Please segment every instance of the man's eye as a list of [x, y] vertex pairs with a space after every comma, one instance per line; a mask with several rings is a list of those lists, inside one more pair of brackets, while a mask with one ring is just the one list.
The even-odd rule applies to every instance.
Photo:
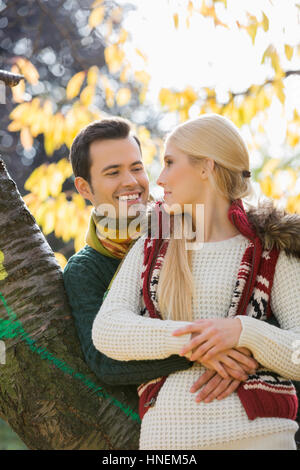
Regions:
[[118, 174], [118, 171], [115, 172], [107, 174], [109, 176]]
[[140, 171], [144, 169], [141, 167], [134, 169], [134, 171]]

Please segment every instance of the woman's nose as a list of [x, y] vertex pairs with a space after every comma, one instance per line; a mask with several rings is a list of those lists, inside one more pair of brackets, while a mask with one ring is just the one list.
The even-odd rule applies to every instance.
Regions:
[[161, 175], [163, 175], [163, 171], [162, 171], [159, 176], [157, 180], [157, 185], [161, 186], [162, 187], [165, 185], [163, 176]]

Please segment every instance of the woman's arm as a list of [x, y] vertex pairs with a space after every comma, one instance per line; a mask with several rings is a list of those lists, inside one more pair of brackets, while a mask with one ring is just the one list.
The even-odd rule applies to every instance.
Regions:
[[300, 380], [300, 261], [281, 252], [277, 262], [271, 296], [271, 308], [278, 321], [280, 328], [266, 322], [247, 316], [237, 316], [233, 319], [216, 319], [198, 320], [191, 325], [188, 325], [173, 333], [177, 336], [183, 334], [192, 333], [192, 340], [187, 343], [182, 350], [180, 354], [185, 355], [193, 350], [191, 360], [206, 360], [211, 359], [217, 354], [228, 348], [245, 347], [251, 351], [255, 359], [266, 368], [292, 380]]
[[242, 324], [242, 330], [239, 341], [238, 346], [243, 346], [249, 348], [252, 352], [256, 360], [265, 367], [278, 373], [284, 377], [294, 380], [300, 381], [300, 271], [300, 261], [294, 257], [289, 257], [282, 251], [279, 256], [276, 267], [271, 295], [271, 308], [274, 315], [277, 318], [280, 328], [252, 318], [244, 316], [238, 316]]
[[185, 322], [147, 318], [140, 315], [140, 282], [144, 253], [143, 249], [145, 239], [141, 238], [134, 244], [123, 263], [94, 321], [92, 331], [92, 339], [96, 348], [104, 354], [114, 359], [125, 361], [135, 360], [162, 359], [178, 353], [182, 347], [189, 339], [191, 335], [184, 335], [179, 338], [172, 336], [172, 332], [177, 328], [189, 324], [189, 322]]

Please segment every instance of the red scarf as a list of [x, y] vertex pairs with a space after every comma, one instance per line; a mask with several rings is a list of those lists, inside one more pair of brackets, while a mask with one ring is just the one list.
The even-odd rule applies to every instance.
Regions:
[[[254, 318], [264, 321], [272, 315], [270, 303], [274, 274], [279, 252], [275, 247], [271, 250], [264, 250], [260, 239], [249, 222], [241, 200], [235, 200], [229, 208], [228, 215], [230, 221], [249, 241], [241, 262], [231, 304], [227, 313], [227, 317], [233, 317], [237, 315], [248, 315]], [[279, 417], [291, 419], [296, 419], [298, 403], [295, 387], [291, 381], [281, 377], [277, 373], [261, 368], [244, 382], [242, 382], [237, 390], [238, 395], [244, 407], [249, 419], [253, 420], [257, 417]], [[162, 202], [157, 202], [155, 208], [155, 215], [157, 219], [158, 231], [154, 239], [149, 236], [145, 239], [144, 250], [144, 264], [141, 282], [142, 286], [143, 300], [142, 314], [154, 318], [161, 318], [158, 306], [156, 291], [160, 272], [167, 249], [169, 240], [164, 238], [164, 223]], [[165, 376], [141, 385], [138, 389], [139, 399], [139, 412], [141, 420], [149, 407], [154, 405], [157, 396], [167, 377]]]

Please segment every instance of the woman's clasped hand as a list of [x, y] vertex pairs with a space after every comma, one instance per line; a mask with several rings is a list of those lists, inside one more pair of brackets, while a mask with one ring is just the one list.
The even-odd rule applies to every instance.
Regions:
[[249, 374], [254, 374], [259, 365], [255, 359], [251, 356], [251, 352], [246, 348], [237, 347], [241, 331], [241, 322], [237, 319], [209, 319], [207, 320], [198, 320], [189, 325], [174, 331], [172, 335], [176, 336], [191, 333], [191, 340], [180, 350], [180, 355], [187, 357], [189, 360], [201, 363], [208, 369], [191, 388], [191, 392], [197, 392], [205, 383], [206, 385], [197, 396], [196, 401], [202, 401], [209, 402], [215, 398], [220, 399], [224, 398], [237, 389], [241, 381], [247, 380]]

